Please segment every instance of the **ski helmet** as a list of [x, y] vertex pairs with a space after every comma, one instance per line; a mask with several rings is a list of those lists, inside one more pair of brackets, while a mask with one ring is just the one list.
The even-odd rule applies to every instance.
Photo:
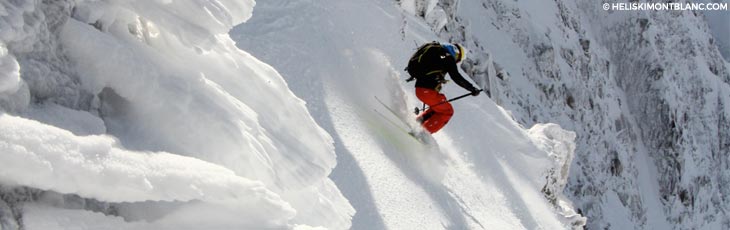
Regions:
[[465, 59], [466, 51], [461, 45], [457, 43], [452, 43], [454, 44], [444, 44], [443, 46], [455, 59], [457, 63]]

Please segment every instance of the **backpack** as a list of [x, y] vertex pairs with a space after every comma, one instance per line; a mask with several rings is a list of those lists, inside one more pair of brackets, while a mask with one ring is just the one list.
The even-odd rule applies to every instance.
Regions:
[[405, 70], [412, 76], [405, 81], [409, 82], [427, 74], [425, 74], [430, 67], [426, 64], [430, 60], [440, 59], [444, 52], [440, 43], [434, 41], [434, 42], [427, 43], [418, 48], [418, 49], [412, 56], [409, 60], [408, 65]]

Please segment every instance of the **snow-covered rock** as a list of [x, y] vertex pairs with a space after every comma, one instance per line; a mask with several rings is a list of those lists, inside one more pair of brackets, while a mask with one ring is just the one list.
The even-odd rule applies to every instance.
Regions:
[[554, 124], [536, 124], [527, 131], [533, 142], [538, 148], [547, 153], [553, 161], [552, 167], [548, 171], [546, 177], [547, 181], [542, 191], [551, 203], [556, 206], [561, 214], [571, 223], [573, 228], [582, 228], [586, 223], [586, 218], [575, 212], [575, 208], [572, 202], [563, 193], [564, 189], [568, 182], [570, 167], [574, 158], [576, 133], [564, 130], [558, 125]]
[[18, 89], [21, 83], [19, 71], [19, 64], [15, 58], [8, 54], [8, 51], [4, 44], [5, 43], [0, 43], [0, 94], [8, 94], [15, 93]]
[[565, 193], [588, 218], [588, 229], [624, 229], [639, 228], [662, 229], [721, 229], [729, 227], [727, 188], [729, 164], [725, 153], [729, 152], [728, 105], [730, 98], [730, 72], [718, 49], [726, 41], [720, 42], [711, 34], [703, 12], [683, 11], [607, 11], [596, 1], [503, 1], [499, 0], [461, 1], [456, 0], [443, 2], [447, 15], [452, 15], [444, 29], [437, 31], [444, 39], [465, 44], [472, 54], [462, 67], [494, 95], [494, 100], [511, 111], [520, 123], [526, 126], [542, 122], [553, 122], [576, 132], [576, 154]]
[[[133, 220], [135, 213], [150, 212], [146, 220], [156, 227], [177, 229], [181, 226], [235, 228], [306, 227], [298, 224], [314, 223], [338, 229], [347, 228], [353, 210], [327, 176], [336, 164], [331, 137], [315, 123], [301, 100], [292, 93], [276, 70], [236, 47], [226, 32], [251, 17], [254, 1], [215, 0], [137, 1], [108, 0], [98, 1], [71, 0], [49, 1], [0, 1], [0, 105], [5, 112], [0, 123], [3, 127], [2, 148], [2, 187], [23, 189], [43, 193], [60, 192], [105, 202], [117, 208], [124, 206], [125, 213], [104, 212]], [[12, 208], [21, 210], [25, 202], [42, 202], [31, 196], [7, 202]], [[310, 221], [299, 216], [311, 209], [316, 210]], [[140, 204], [124, 205], [118, 202], [132, 202]], [[177, 205], [166, 205], [169, 200]]]

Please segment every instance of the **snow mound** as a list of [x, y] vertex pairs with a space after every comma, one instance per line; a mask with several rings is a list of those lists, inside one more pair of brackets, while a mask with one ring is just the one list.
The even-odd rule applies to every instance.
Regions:
[[[210, 44], [194, 43], [208, 46], [205, 51], [187, 44], [192, 36], [200, 36], [201, 31], [176, 29], [166, 24], [170, 21], [159, 19], [166, 23], [157, 24], [154, 17], [145, 19], [145, 14], [135, 15], [130, 9], [147, 8], [146, 2], [118, 10], [117, 16], [110, 24], [100, 23], [101, 31], [88, 23], [97, 23], [92, 16], [79, 17], [90, 21], [69, 20], [60, 35], [70, 57], [77, 64], [82, 82], [87, 90], [100, 95], [102, 116], [108, 124], [109, 132], [119, 137], [124, 144], [136, 149], [153, 149], [185, 154], [223, 165], [244, 176], [264, 181], [268, 185], [283, 188], [299, 188], [313, 183], [326, 176], [335, 163], [330, 137], [315, 124], [304, 107], [304, 102], [294, 96], [275, 70], [235, 47], [227, 36], [207, 33]], [[192, 22], [176, 21], [181, 26], [202, 26], [199, 21]], [[130, 34], [130, 25], [134, 28]]]
[[[151, 218], [156, 223], [187, 223], [195, 227], [226, 226], [232, 228], [306, 227], [310, 223], [340, 229], [348, 228], [354, 211], [327, 176], [336, 163], [331, 137], [315, 123], [301, 100], [294, 95], [276, 70], [247, 53], [238, 49], [226, 33], [234, 26], [251, 18], [254, 0], [178, 0], [174, 1], [76, 0], [42, 1], [21, 0], [0, 3], [0, 89], [0, 107], [9, 114], [2, 115], [3, 134], [0, 138], [4, 154], [2, 180], [4, 185], [21, 185], [29, 188], [73, 194], [106, 202], [144, 202], [160, 210], [159, 218]], [[168, 201], [183, 202], [181, 207], [167, 208], [162, 204]]]
[[0, 156], [0, 180], [5, 184], [19, 185], [73, 194], [110, 202], [169, 201], [185, 201], [198, 200], [224, 204], [228, 206], [252, 206], [267, 210], [278, 210], [285, 218], [293, 216], [294, 210], [277, 195], [266, 189], [262, 183], [237, 176], [231, 171], [222, 167], [196, 159], [162, 152], [154, 153], [134, 152], [119, 147], [115, 140], [108, 136], [76, 136], [67, 131], [30, 120], [5, 114], [0, 116], [0, 128], [4, 131], [0, 135], [0, 149], [4, 154]]
[[[105, 201], [117, 202], [154, 201], [189, 201], [194, 199], [219, 200], [246, 198], [278, 200], [276, 196], [264, 188], [262, 183], [238, 177], [232, 171], [213, 164], [192, 158], [166, 153], [147, 153], [130, 151], [119, 147], [115, 140], [108, 136], [76, 136], [67, 131], [30, 120], [4, 114], [0, 118], [0, 145], [4, 154], [0, 156], [2, 181], [65, 193], [72, 193]], [[28, 171], [35, 172], [29, 175]]]
[[575, 141], [576, 135], [574, 132], [565, 130], [556, 124], [548, 123], [550, 124], [536, 124], [528, 130], [528, 134], [535, 145], [547, 154], [553, 161], [552, 167], [547, 172], [547, 182], [542, 191], [553, 205], [557, 207], [560, 214], [565, 218], [565, 222], [570, 223], [573, 228], [581, 228], [586, 224], [587, 218], [583, 217], [576, 212], [573, 204], [562, 192], [568, 182], [569, 171], [571, 163], [573, 159], [576, 146]]

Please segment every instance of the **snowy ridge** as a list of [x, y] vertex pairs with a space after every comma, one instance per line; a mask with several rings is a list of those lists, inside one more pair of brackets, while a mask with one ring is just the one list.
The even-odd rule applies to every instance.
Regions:
[[[3, 146], [7, 151], [7, 161], [1, 161], [4, 187], [24, 186], [28, 188], [74, 194], [108, 203], [114, 208], [126, 211], [105, 213], [135, 220], [138, 212], [151, 214], [145, 220], [153, 224], [151, 228], [262, 228], [304, 226], [299, 224], [323, 225], [338, 229], [347, 228], [352, 209], [327, 176], [335, 164], [331, 137], [313, 122], [302, 101], [294, 96], [274, 69], [235, 47], [225, 32], [250, 17], [254, 1], [110, 1], [25, 1], [3, 2], [1, 49], [3, 93], [0, 97], [0, 105], [11, 114], [3, 115], [2, 126], [15, 131], [4, 133]], [[8, 201], [13, 210], [22, 210], [23, 201], [35, 198], [14, 197]], [[12, 162], [26, 162], [44, 173], [36, 177], [20, 164], [10, 168]], [[122, 201], [143, 203], [129, 205], [115, 204]], [[154, 201], [176, 201], [173, 206]], [[23, 216], [15, 212], [13, 218], [17, 221]], [[71, 183], [76, 179], [90, 183]], [[302, 219], [298, 222], [291, 221], [294, 216]]]
[[[33, 121], [5, 114], [0, 116], [0, 127], [5, 131], [0, 134], [3, 168], [0, 174], [0, 180], [5, 184], [27, 186], [45, 190], [49, 190], [112, 202], [167, 201], [184, 201], [199, 200], [232, 207], [256, 206], [273, 212], [265, 218], [281, 214], [285, 219], [294, 215], [294, 210], [274, 193], [266, 189], [262, 183], [235, 176], [233, 172], [222, 167], [192, 158], [166, 153], [142, 153], [120, 149], [112, 138], [104, 136], [76, 136], [67, 131]], [[283, 222], [271, 218], [270, 222]], [[197, 220], [205, 223], [204, 217]]]
[[[191, 158], [165, 153], [152, 153], [148, 154], [120, 149], [112, 138], [104, 136], [76, 136], [67, 131], [30, 120], [5, 114], [0, 117], [0, 126], [4, 131], [0, 136], [3, 140], [2, 144], [4, 168], [2, 178], [5, 182], [65, 193], [72, 193], [87, 197], [113, 202], [158, 201], [189, 201], [195, 199], [221, 200], [250, 197], [257, 197], [275, 200], [272, 194], [264, 189], [262, 184], [235, 176], [231, 171], [218, 166]], [[249, 192], [234, 196], [234, 191]], [[104, 193], [108, 190], [118, 191], [114, 194]], [[253, 195], [257, 190], [263, 192], [259, 195]], [[30, 175], [26, 171], [36, 172]]]

